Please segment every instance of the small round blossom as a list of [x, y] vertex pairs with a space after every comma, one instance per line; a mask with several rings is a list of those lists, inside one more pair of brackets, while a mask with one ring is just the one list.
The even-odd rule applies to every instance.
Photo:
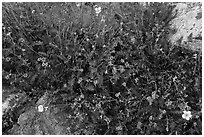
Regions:
[[97, 85], [98, 84], [98, 80], [94, 80], [94, 85]]
[[42, 63], [42, 66], [47, 67], [48, 65], [48, 63]]
[[44, 109], [43, 105], [39, 105], [38, 107], [38, 111], [41, 112], [45, 111], [44, 110]]
[[122, 126], [118, 126], [117, 125], [116, 130], [122, 130], [123, 129]]
[[76, 6], [79, 7], [82, 5], [80, 3], [76, 3]]
[[41, 58], [42, 62], [45, 62], [47, 60], [45, 59], [47, 58], [43, 57]]
[[37, 61], [41, 61], [41, 58], [38, 58]]
[[101, 11], [101, 7], [96, 7], [95, 10], [96, 14], [98, 15]]
[[124, 82], [121, 84], [126, 87], [126, 83]]
[[78, 84], [82, 82], [83, 79], [81, 78], [79, 78], [77, 84], [78, 82]]
[[21, 38], [20, 37], [19, 42], [23, 42], [21, 43], [25, 42], [25, 39]]
[[9, 62], [11, 59], [12, 58], [6, 57], [6, 61]]
[[123, 59], [121, 59], [121, 62], [124, 63], [126, 61]]
[[35, 13], [35, 10], [32, 10], [32, 14]]
[[124, 66], [120, 65], [119, 68], [120, 72], [123, 73], [125, 71]]
[[114, 74], [118, 73], [117, 72], [117, 70], [114, 66], [112, 72]]
[[197, 54], [194, 54], [193, 57], [195, 60], [197, 58]]
[[117, 97], [121, 96], [120, 95], [120, 92], [119, 92], [114, 95]]
[[109, 61], [108, 64], [109, 66], [113, 65], [112, 61]]
[[22, 77], [27, 77], [29, 75], [26, 73], [22, 75], [24, 76]]
[[11, 32], [9, 32], [5, 35], [10, 36], [11, 34]]
[[62, 86], [65, 88], [67, 88], [67, 84], [66, 83]]
[[130, 42], [135, 43], [135, 41], [136, 41], [134, 37], [132, 35], [131, 40], [132, 41]]
[[191, 120], [189, 119], [193, 117], [192, 116], [191, 111], [183, 111], [182, 118], [187, 120]]
[[127, 61], [125, 64], [126, 67], [129, 67], [130, 65]]
[[5, 79], [9, 79], [10, 77], [11, 76], [7, 75], [6, 74]]

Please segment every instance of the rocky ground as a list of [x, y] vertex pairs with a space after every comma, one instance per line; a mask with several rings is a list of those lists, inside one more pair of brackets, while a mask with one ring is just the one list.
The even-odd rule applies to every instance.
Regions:
[[201, 3], [100, 3], [84, 2], [82, 3], [2, 3], [2, 10], [2, 88], [2, 134], [17, 135], [76, 135], [155, 135], [202, 135], [202, 48], [202, 7]]

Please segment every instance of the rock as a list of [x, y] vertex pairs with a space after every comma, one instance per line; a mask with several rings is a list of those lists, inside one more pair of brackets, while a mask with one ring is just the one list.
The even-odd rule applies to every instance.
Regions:
[[170, 41], [173, 43], [181, 45], [185, 45], [184, 46], [193, 50], [201, 50], [202, 44], [202, 21], [202, 12], [201, 3], [197, 2], [195, 3], [176, 3], [175, 6], [174, 12], [178, 11], [177, 12], [178, 14], [176, 18], [171, 21], [171, 27], [177, 31], [176, 33], [170, 36]]

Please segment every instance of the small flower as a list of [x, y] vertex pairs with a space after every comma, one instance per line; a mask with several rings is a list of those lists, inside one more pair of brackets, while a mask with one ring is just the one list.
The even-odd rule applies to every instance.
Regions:
[[149, 120], [153, 120], [153, 116], [151, 116], [150, 115]]
[[110, 56], [110, 60], [113, 60], [115, 58], [112, 56]]
[[6, 74], [5, 79], [9, 79], [10, 77], [11, 76], [7, 75]]
[[84, 94], [80, 94], [82, 95], [79, 97], [83, 99], [84, 98]]
[[12, 58], [6, 57], [6, 61], [9, 62], [11, 59]]
[[37, 61], [41, 61], [41, 58], [38, 58]]
[[48, 65], [48, 63], [42, 63], [42, 67], [43, 66], [47, 67]]
[[127, 61], [125, 64], [126, 67], [129, 67], [130, 65]]
[[104, 73], [107, 74], [108, 74], [108, 70], [106, 69]]
[[169, 100], [168, 99], [165, 103], [165, 104], [168, 108], [171, 104], [172, 105], [173, 102]]
[[139, 80], [140, 79], [136, 78], [134, 80], [137, 84]]
[[149, 96], [146, 98], [149, 103], [149, 105], [153, 105], [152, 104], [154, 100], [151, 96]]
[[121, 84], [125, 87], [126, 87], [126, 83], [124, 82]]
[[192, 116], [191, 111], [183, 111], [182, 118], [187, 120], [191, 120], [189, 119], [193, 117]]
[[83, 72], [83, 69], [78, 69], [78, 71]]
[[22, 15], [20, 15], [20, 18], [24, 18], [24, 16]]
[[80, 3], [76, 3], [76, 6], [79, 7], [82, 5]]
[[10, 36], [11, 34], [11, 32], [9, 32], [5, 35]]
[[121, 62], [124, 63], [126, 61], [123, 59], [121, 59]]
[[26, 73], [22, 75], [24, 76], [22, 77], [27, 77], [29, 75]]
[[22, 43], [26, 42], [24, 41], [26, 40], [22, 38], [21, 37], [18, 41]]
[[109, 61], [108, 64], [109, 66], [113, 65], [112, 61]]
[[70, 54], [69, 56], [68, 54], [67, 59], [70, 60], [71, 58]]
[[120, 95], [120, 92], [119, 92], [114, 95], [117, 97], [121, 96]]
[[97, 85], [98, 84], [98, 80], [94, 80], [94, 85]]
[[67, 84], [66, 83], [62, 86], [65, 88], [67, 88]]
[[79, 78], [77, 84], [78, 82], [78, 84], [82, 82], [83, 79], [81, 78]]
[[197, 54], [194, 54], [193, 57], [195, 60], [197, 58]]
[[46, 60], [46, 58], [44, 57], [40, 59], [43, 61], [41, 62], [45, 62]]
[[134, 44], [136, 40], [135, 39], [132, 35], [131, 40], [131, 42]]
[[176, 75], [173, 79], [173, 82], [175, 82], [177, 78]]
[[117, 70], [114, 66], [112, 72], [114, 74], [118, 73], [117, 72]]
[[44, 110], [44, 109], [43, 105], [39, 105], [38, 108], [38, 112], [43, 112]]
[[118, 126], [117, 125], [116, 130], [122, 130], [122, 126]]
[[141, 129], [142, 123], [139, 121], [137, 124], [137, 129]]
[[101, 12], [101, 7], [97, 7], [96, 9], [95, 7], [95, 11], [97, 15]]
[[120, 73], [123, 73], [125, 71], [124, 66], [120, 65], [119, 67]]

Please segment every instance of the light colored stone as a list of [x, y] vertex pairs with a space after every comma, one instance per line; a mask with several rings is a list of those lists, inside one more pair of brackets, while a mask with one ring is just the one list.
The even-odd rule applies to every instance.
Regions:
[[177, 32], [173, 35], [170, 36], [170, 41], [173, 43], [177, 43], [179, 39], [183, 38], [182, 39], [180, 44], [184, 45], [185, 46], [194, 50], [198, 50], [202, 48], [201, 40], [197, 40], [193, 39], [193, 40], [189, 42], [189, 38], [188, 40], [189, 35], [192, 35], [192, 38], [199, 37], [197, 36], [202, 36], [202, 17], [199, 19], [196, 18], [198, 14], [198, 13], [202, 13], [201, 4], [201, 3], [196, 2], [198, 3], [177, 3], [176, 5], [175, 12], [177, 9], [178, 13], [178, 17], [172, 20], [171, 25], [172, 28], [176, 28]]

